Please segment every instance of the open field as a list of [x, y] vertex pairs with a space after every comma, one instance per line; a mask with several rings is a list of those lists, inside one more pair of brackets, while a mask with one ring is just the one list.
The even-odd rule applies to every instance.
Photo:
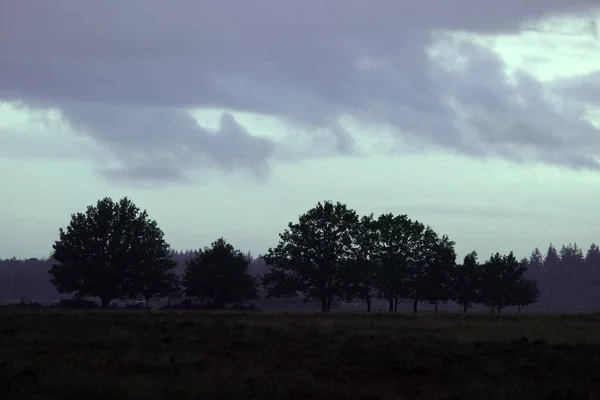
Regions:
[[344, 314], [321, 315], [315, 314], [160, 312], [21, 310], [2, 309], [0, 313], [0, 399], [92, 399], [105, 400], [128, 399], [388, 399], [588, 399], [600, 393], [600, 316], [537, 316], [497, 318], [481, 315], [465, 319], [453, 315], [431, 316]]

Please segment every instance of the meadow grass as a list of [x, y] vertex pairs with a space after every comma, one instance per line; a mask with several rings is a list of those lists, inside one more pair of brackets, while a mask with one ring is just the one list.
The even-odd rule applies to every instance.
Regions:
[[451, 314], [444, 315], [330, 314], [295, 313], [175, 312], [31, 310], [1, 309], [0, 314], [0, 399], [103, 399], [370, 399], [544, 399], [569, 400], [594, 398], [600, 391], [600, 315], [499, 317], [477, 315], [467, 318]]

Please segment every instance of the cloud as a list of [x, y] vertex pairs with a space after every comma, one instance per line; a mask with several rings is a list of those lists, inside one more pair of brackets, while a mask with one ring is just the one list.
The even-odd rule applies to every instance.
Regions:
[[125, 0], [116, 5], [65, 0], [41, 3], [34, 8], [21, 1], [9, 0], [0, 9], [0, 100], [24, 102], [34, 107], [58, 107], [69, 123], [111, 150], [123, 165], [107, 174], [140, 178], [181, 179], [187, 168], [206, 166], [207, 161], [227, 171], [243, 168], [265, 175], [269, 159], [276, 151], [274, 143], [241, 127], [229, 112], [223, 115], [219, 132], [210, 132], [195, 123], [186, 110], [206, 107], [272, 116], [308, 132], [327, 130], [332, 140], [316, 142], [342, 154], [361, 153], [351, 134], [339, 125], [341, 117], [351, 117], [361, 123], [392, 128], [399, 141], [417, 146], [429, 145], [478, 157], [497, 156], [519, 161], [539, 161], [575, 167], [598, 168], [592, 154], [598, 149], [598, 130], [585, 119], [583, 110], [557, 105], [550, 90], [522, 71], [511, 81], [498, 55], [478, 45], [453, 40], [444, 32], [463, 31], [486, 34], [517, 32], [524, 23], [551, 16], [582, 15], [598, 8], [589, 0], [533, 0], [527, 1], [457, 0], [450, 2], [427, 0], [418, 2], [345, 0], [290, 2], [271, 0], [180, 1], [168, 3], [157, 0]]
[[216, 166], [227, 171], [240, 167], [248, 169], [256, 176], [265, 176], [269, 170], [267, 160], [273, 151], [273, 145], [268, 139], [251, 136], [245, 128], [238, 124], [232, 114], [226, 112], [222, 113], [219, 128], [215, 130], [204, 128], [186, 111], [177, 109], [118, 105], [104, 105], [84, 103], [76, 103], [63, 108], [63, 115], [70, 124], [73, 130], [88, 135], [107, 148], [122, 163], [118, 168], [108, 168], [105, 172], [108, 177], [151, 179], [160, 181], [177, 180], [186, 180], [185, 171], [192, 167], [203, 167]]
[[564, 95], [588, 104], [597, 109], [600, 105], [600, 71], [596, 71], [585, 75], [567, 79], [563, 79], [555, 83], [553, 86]]

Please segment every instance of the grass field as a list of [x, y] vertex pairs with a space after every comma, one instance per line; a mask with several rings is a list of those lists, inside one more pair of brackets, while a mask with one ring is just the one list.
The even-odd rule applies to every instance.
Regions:
[[154, 313], [114, 311], [95, 312], [42, 310], [37, 312], [18, 310], [0, 310], [0, 400], [50, 399], [328, 399], [513, 399], [538, 399], [569, 400], [594, 398], [600, 391], [600, 316], [537, 316], [496, 318], [480, 315], [465, 319], [457, 316], [428, 316], [345, 314], [320, 315], [312, 314], [160, 312]]

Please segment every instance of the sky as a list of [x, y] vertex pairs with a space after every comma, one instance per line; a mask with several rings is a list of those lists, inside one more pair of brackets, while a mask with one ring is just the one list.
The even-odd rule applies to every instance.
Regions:
[[407, 214], [455, 240], [459, 257], [475, 249], [485, 260], [493, 251], [527, 256], [535, 248], [576, 242], [585, 248], [600, 239], [600, 4], [591, 0], [423, 0], [416, 2], [389, 0], [332, 0], [324, 1], [238, 0], [125, 0], [111, 2], [4, 0], [0, 4], [0, 257], [48, 257], [59, 228], [68, 225], [72, 213], [81, 212], [102, 197], [129, 197], [159, 223], [173, 249], [199, 249], [221, 236], [242, 250], [260, 254], [278, 243], [278, 234], [320, 200], [341, 201], [362, 214]]

